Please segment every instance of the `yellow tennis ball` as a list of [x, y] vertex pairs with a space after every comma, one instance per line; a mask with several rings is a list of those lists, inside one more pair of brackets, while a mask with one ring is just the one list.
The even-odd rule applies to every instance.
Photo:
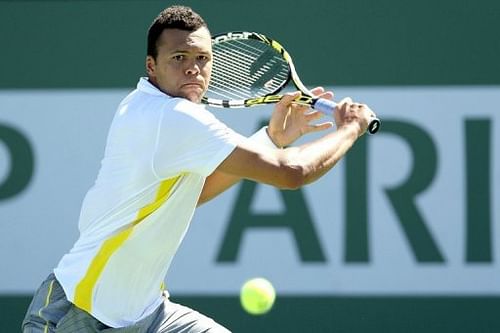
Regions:
[[269, 281], [264, 278], [254, 278], [249, 280], [244, 283], [241, 289], [240, 296], [240, 301], [243, 308], [249, 313], [253, 315], [260, 315], [268, 312], [272, 307], [274, 303], [276, 295], [273, 285]]

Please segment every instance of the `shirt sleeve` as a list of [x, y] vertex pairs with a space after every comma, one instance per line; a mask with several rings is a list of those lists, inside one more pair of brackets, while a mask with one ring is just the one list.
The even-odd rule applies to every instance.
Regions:
[[153, 154], [153, 168], [158, 176], [162, 178], [167, 178], [184, 172], [195, 173], [206, 177], [211, 174], [244, 138], [229, 128], [202, 106], [183, 99], [174, 98], [162, 112], [162, 116], [158, 128], [156, 148]]

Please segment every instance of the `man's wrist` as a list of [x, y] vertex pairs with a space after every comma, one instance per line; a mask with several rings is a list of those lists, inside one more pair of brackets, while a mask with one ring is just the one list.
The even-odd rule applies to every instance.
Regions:
[[265, 126], [248, 138], [252, 141], [257, 142], [263, 144], [269, 148], [274, 148], [272, 149], [280, 148], [273, 141], [270, 136], [268, 132], [268, 126]]
[[361, 127], [360, 124], [359, 124], [355, 122], [350, 122], [344, 124], [336, 130], [339, 131], [343, 131], [347, 133], [349, 133], [356, 136], [357, 137], [361, 136], [364, 132], [363, 132]]
[[283, 145], [281, 145], [274, 140], [272, 135], [271, 135], [269, 126], [265, 126], [266, 131], [267, 135], [271, 141], [275, 146], [277, 148], [281, 148], [279, 149], [283, 148]]

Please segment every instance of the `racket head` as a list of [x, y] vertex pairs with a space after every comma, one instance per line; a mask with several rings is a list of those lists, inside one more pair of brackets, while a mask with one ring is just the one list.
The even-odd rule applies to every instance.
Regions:
[[258, 104], [275, 103], [282, 97], [276, 95], [290, 82], [292, 71], [290, 57], [284, 48], [277, 42], [259, 33], [238, 31], [219, 34], [212, 37], [213, 65], [209, 87], [202, 100], [203, 103], [220, 107], [244, 107]]

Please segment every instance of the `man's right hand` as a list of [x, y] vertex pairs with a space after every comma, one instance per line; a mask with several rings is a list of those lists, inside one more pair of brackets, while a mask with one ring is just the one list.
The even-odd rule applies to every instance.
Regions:
[[358, 137], [365, 133], [371, 120], [376, 116], [374, 112], [365, 104], [353, 102], [351, 98], [348, 97], [343, 99], [338, 103], [336, 112], [334, 114], [337, 130], [345, 126], [356, 126], [358, 129]]

